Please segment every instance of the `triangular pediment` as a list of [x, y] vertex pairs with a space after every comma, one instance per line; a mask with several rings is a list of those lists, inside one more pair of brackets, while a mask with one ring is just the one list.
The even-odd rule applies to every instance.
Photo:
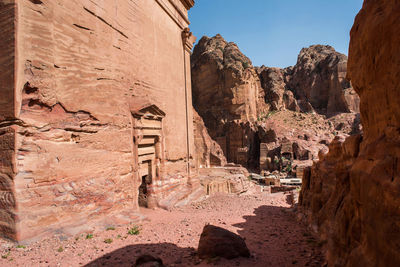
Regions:
[[163, 118], [166, 114], [155, 104], [150, 102], [149, 100], [141, 98], [136, 98], [130, 101], [130, 108], [132, 115], [139, 117], [146, 116], [151, 116], [159, 118]]

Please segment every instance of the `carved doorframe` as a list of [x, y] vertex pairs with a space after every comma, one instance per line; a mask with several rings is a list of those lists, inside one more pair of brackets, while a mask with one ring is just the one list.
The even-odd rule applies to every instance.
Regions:
[[164, 161], [164, 148], [163, 125], [163, 118], [165, 117], [165, 113], [154, 104], [148, 104], [141, 102], [131, 108], [133, 133], [133, 161], [136, 179], [140, 186], [138, 186], [138, 203], [139, 201], [139, 192], [143, 189], [142, 185], [143, 177], [143, 169], [147, 167], [149, 163], [151, 165], [146, 182], [148, 186], [147, 189], [147, 206], [150, 208], [157, 205], [156, 184], [161, 178], [162, 168]]

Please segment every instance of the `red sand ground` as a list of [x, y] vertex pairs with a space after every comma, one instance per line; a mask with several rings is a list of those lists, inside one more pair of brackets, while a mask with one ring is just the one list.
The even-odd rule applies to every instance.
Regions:
[[[296, 221], [294, 212], [289, 203], [289, 195], [284, 193], [269, 194], [265, 192], [252, 195], [220, 195], [211, 197], [205, 201], [169, 211], [161, 210], [142, 210], [148, 218], [139, 225], [140, 229], [139, 235], [128, 235], [128, 227], [117, 227], [113, 230], [98, 230], [94, 232], [92, 239], [86, 239], [86, 234], [70, 238], [56, 237], [38, 242], [18, 249], [15, 244], [5, 241], [1, 241], [1, 252], [0, 266], [133, 266], [139, 255], [148, 254], [153, 255], [161, 258], [166, 266], [280, 266], [323, 266], [324, 261], [319, 244], [310, 234], [304, 225]], [[222, 227], [237, 233], [244, 238], [252, 254], [250, 259], [237, 259], [229, 261], [224, 259], [204, 260], [199, 260], [196, 255], [196, 249], [203, 226], [208, 223]], [[112, 243], [108, 244], [103, 241], [107, 239], [112, 239]]]

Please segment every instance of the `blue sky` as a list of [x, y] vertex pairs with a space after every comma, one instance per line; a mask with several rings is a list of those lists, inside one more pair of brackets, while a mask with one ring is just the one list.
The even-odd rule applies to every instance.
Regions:
[[277, 67], [287, 67], [295, 64], [301, 48], [316, 44], [328, 44], [332, 46], [338, 51], [347, 55], [349, 42], [349, 33], [356, 15], [362, 6], [362, 0], [195, 0], [196, 4], [189, 12], [189, 17], [191, 22], [190, 29], [199, 40], [204, 34], [210, 37], [219, 33], [228, 41], [237, 43], [242, 52], [251, 59], [255, 66], [263, 65]]

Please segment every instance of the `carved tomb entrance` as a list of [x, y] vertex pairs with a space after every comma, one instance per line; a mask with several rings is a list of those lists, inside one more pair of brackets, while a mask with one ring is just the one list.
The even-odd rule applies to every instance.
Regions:
[[138, 204], [142, 207], [152, 207], [155, 205], [154, 186], [154, 182], [160, 179], [160, 170], [163, 157], [162, 152], [162, 120], [166, 114], [154, 105], [148, 105], [132, 111], [133, 119], [133, 125], [134, 139], [133, 137], [135, 156], [135, 164], [138, 175], [138, 179], [141, 183], [138, 193]]

